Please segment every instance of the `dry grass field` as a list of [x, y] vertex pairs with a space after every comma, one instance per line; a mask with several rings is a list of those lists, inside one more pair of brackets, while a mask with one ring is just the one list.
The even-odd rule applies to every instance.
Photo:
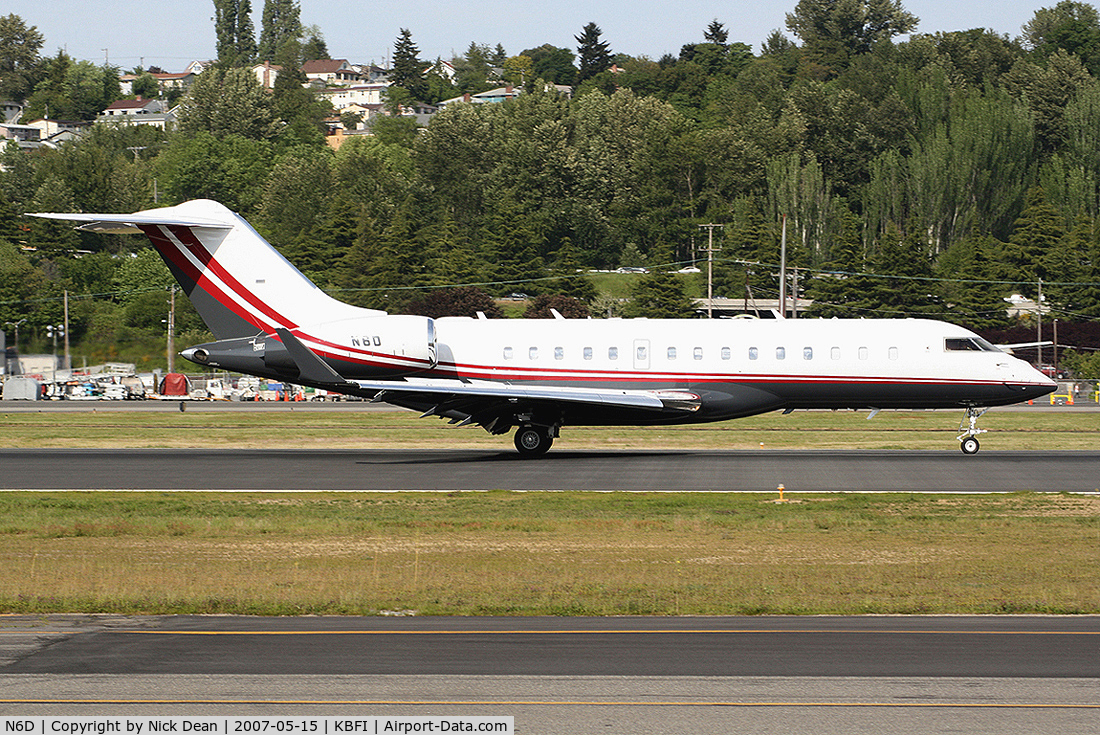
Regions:
[[73, 612], [293, 614], [379, 614], [408, 611], [419, 614], [520, 615], [919, 613], [1100, 613], [1100, 497], [1033, 494], [992, 496], [800, 495], [787, 504], [754, 494], [491, 493], [378, 494], [0, 493], [0, 612]]

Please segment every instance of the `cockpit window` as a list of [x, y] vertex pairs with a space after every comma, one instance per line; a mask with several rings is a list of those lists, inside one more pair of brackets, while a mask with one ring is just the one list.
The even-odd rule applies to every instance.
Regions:
[[945, 351], [951, 351], [999, 352], [999, 349], [987, 341], [980, 337], [975, 337], [971, 338], [945, 338]]

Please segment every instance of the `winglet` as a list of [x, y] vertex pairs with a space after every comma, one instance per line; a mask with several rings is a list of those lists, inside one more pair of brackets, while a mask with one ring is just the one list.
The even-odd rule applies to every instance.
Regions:
[[307, 382], [324, 386], [345, 387], [355, 385], [341, 376], [305, 345], [287, 329], [279, 327], [275, 331], [298, 369], [300, 377]]

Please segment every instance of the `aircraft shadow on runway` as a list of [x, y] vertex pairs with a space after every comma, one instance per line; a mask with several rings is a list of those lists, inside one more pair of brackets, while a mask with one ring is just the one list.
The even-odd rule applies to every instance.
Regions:
[[650, 458], [658, 456], [685, 456], [693, 452], [672, 450], [632, 451], [610, 450], [612, 451], [555, 451], [535, 459], [530, 459], [511, 451], [490, 451], [478, 452], [410, 454], [407, 458], [392, 459], [362, 460], [355, 461], [357, 465], [403, 465], [520, 462], [535, 465], [550, 463], [559, 463], [565, 461], [643, 458]]

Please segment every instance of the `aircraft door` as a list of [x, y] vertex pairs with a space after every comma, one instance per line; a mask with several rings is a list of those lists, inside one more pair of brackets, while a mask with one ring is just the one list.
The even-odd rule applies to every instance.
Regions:
[[636, 339], [634, 342], [634, 370], [649, 370], [650, 366], [650, 340], [646, 339]]

